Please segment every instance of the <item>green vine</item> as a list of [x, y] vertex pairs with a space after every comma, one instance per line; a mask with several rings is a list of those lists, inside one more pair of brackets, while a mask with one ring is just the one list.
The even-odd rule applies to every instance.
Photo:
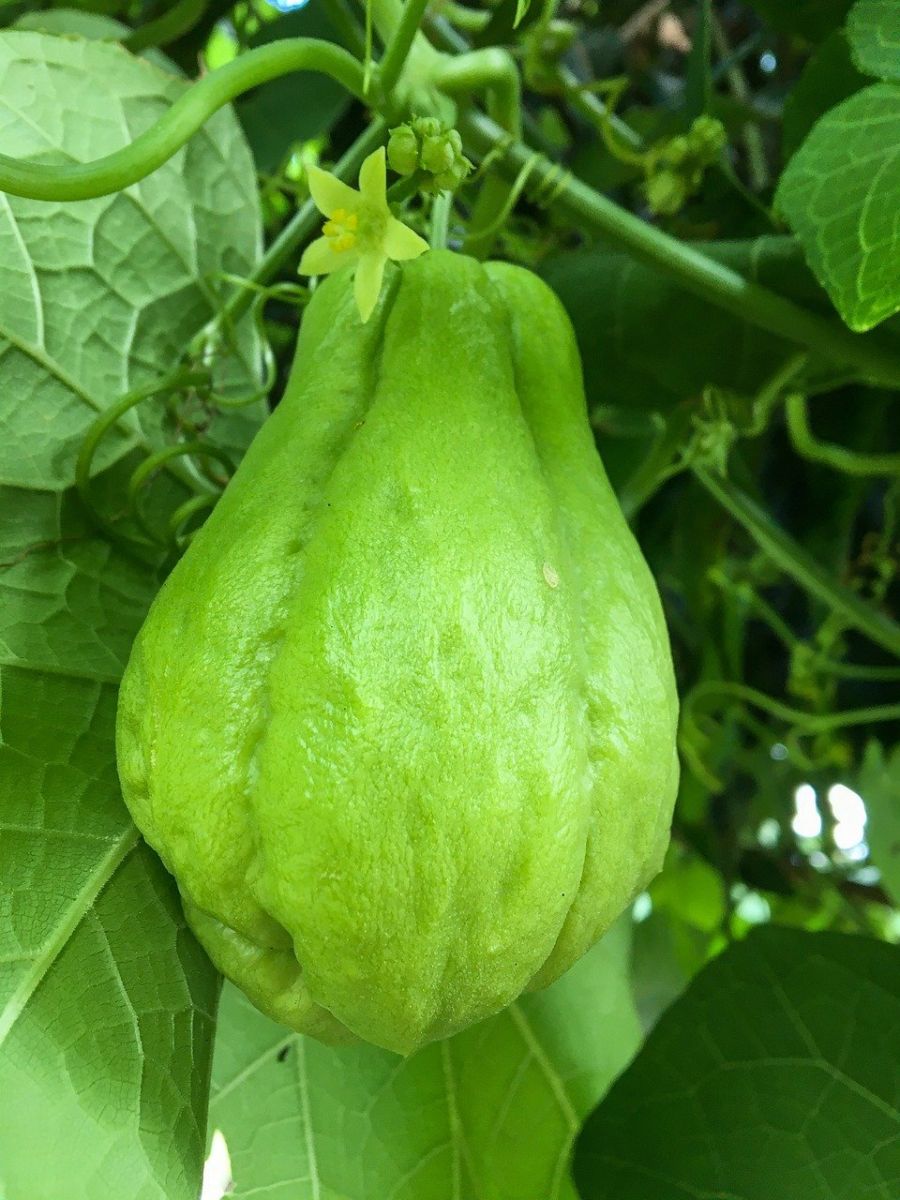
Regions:
[[179, 0], [154, 20], [139, 26], [122, 41], [126, 48], [136, 53], [150, 47], [165, 46], [174, 41], [193, 28], [199, 22], [207, 8], [208, 0]]
[[0, 190], [32, 199], [66, 201], [93, 198], [119, 191], [146, 177], [173, 156], [217, 110], [246, 91], [292, 71], [317, 71], [331, 76], [356, 98], [365, 98], [363, 67], [351, 54], [330, 42], [300, 38], [286, 39], [253, 49], [198, 80], [148, 129], [127, 146], [96, 161], [84, 164], [35, 164], [0, 155]]

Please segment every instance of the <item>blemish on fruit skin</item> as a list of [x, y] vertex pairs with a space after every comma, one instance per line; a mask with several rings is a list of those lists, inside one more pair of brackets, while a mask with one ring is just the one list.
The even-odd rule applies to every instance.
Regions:
[[550, 588], [553, 589], [557, 588], [559, 584], [559, 576], [555, 569], [548, 563], [545, 563], [542, 570], [544, 578]]

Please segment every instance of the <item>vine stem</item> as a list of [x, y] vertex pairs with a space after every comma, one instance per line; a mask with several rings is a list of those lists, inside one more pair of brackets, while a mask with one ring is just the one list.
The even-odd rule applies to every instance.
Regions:
[[402, 0], [359, 0], [365, 8], [371, 7], [372, 18], [376, 29], [383, 44], [387, 46], [395, 35], [401, 23], [403, 15], [403, 5]]
[[514, 60], [508, 52], [498, 47], [488, 47], [470, 51], [456, 58], [448, 58], [437, 74], [434, 84], [448, 95], [468, 95], [481, 91], [487, 92], [489, 116], [503, 129], [501, 135], [511, 135], [516, 138], [521, 137], [521, 87], [519, 73]]
[[852, 627], [896, 656], [900, 657], [900, 625], [887, 616], [875, 610], [855, 593], [832, 580], [806, 551], [782, 529], [774, 523], [765, 511], [730, 481], [696, 465], [692, 473], [717, 501], [747, 532], [770, 559], [812, 596], [816, 597]]
[[178, 0], [155, 20], [139, 26], [123, 40], [123, 44], [134, 54], [146, 48], [167, 45], [193, 28], [204, 14], [208, 0]]
[[378, 79], [384, 93], [390, 93], [398, 82], [427, 7], [429, 0], [406, 0], [398, 22], [388, 40], [384, 55], [378, 67]]
[[65, 165], [22, 162], [0, 154], [0, 190], [34, 199], [64, 201], [92, 198], [119, 191], [145, 177], [171, 157], [219, 108], [249, 89], [293, 71], [311, 70], [329, 75], [360, 100], [364, 98], [364, 72], [361, 64], [349, 53], [335, 44], [316, 39], [284, 39], [249, 51], [198, 80], [151, 127], [122, 149], [91, 163]]
[[885, 667], [838, 661], [797, 635], [774, 608], [748, 582], [738, 583], [731, 579], [721, 567], [716, 567], [709, 573], [710, 580], [722, 591], [727, 593], [760, 618], [784, 644], [791, 654], [804, 659], [812, 669], [838, 678], [884, 682], [900, 681], [900, 667]]
[[803, 346], [828, 359], [853, 365], [865, 378], [889, 387], [900, 388], [900, 355], [868, 336], [856, 335], [837, 322], [816, 315], [673, 238], [624, 209], [570, 174], [560, 180], [560, 166], [507, 134], [490, 118], [470, 108], [460, 116], [459, 125], [468, 146], [482, 156], [494, 151], [496, 167], [513, 179], [527, 163], [531, 163], [531, 179], [536, 189], [553, 185], [553, 208], [580, 221], [638, 257], [677, 278], [685, 288], [746, 321]]
[[[498, 47], [487, 47], [470, 51], [455, 58], [447, 58], [436, 78], [436, 84], [445, 94], [467, 96], [479, 91], [486, 92], [488, 112], [509, 138], [520, 138], [522, 129], [521, 81], [516, 64], [508, 52]], [[490, 172], [483, 182], [471, 216], [478, 236], [467, 235], [463, 245], [464, 251], [484, 260], [489, 256], [494, 242], [494, 233], [514, 206], [518, 182], [511, 185], [500, 173]]]
[[431, 216], [429, 241], [432, 249], [445, 249], [448, 241], [449, 226], [452, 204], [452, 194], [448, 192], [441, 192], [434, 199]]

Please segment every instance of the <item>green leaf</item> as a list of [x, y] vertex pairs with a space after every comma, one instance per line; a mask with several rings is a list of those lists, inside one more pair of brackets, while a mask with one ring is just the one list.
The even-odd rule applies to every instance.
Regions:
[[900, 906], [900, 792], [900, 744], [887, 753], [877, 740], [873, 739], [868, 742], [859, 776], [858, 789], [865, 803], [868, 815], [867, 836], [872, 861], [881, 873], [883, 887], [896, 905]]
[[784, 0], [750, 0], [751, 5], [773, 29], [783, 34], [798, 35], [812, 41], [820, 41], [836, 28], [842, 25], [853, 0]]
[[799, 78], [785, 101], [782, 128], [782, 156], [785, 162], [796, 152], [818, 119], [830, 109], [865, 86], [869, 81], [853, 65], [846, 36], [842, 30], [836, 30], [811, 55]]
[[575, 1178], [584, 1200], [684, 1200], [695, 1197], [760, 1200], [791, 1196], [811, 1200], [894, 1200], [900, 1171], [900, 1118], [897, 1063], [900, 1059], [900, 949], [867, 938], [764, 927], [708, 965], [657, 1024], [641, 1052], [586, 1123], [575, 1150]]
[[798, 236], [810, 266], [831, 297], [843, 320], [855, 331], [865, 331], [900, 309], [900, 273], [895, 269], [900, 249], [900, 230], [895, 217], [900, 206], [900, 87], [886, 83], [873, 85], [856, 93], [821, 118], [786, 168], [776, 192], [776, 205]]
[[[0, 400], [0, 484], [60, 490], [71, 484], [73, 460], [92, 420], [127, 391], [147, 384], [178, 361], [187, 343], [215, 312], [224, 272], [248, 275], [259, 254], [260, 218], [253, 164], [232, 112], [223, 109], [174, 158], [142, 182], [115, 196], [65, 204], [6, 197], [0, 213], [0, 367], [5, 385]], [[88, 161], [120, 148], [153, 122], [188, 85], [111, 43], [17, 31], [0, 33], [0, 116], [4, 153], [49, 162]], [[102, 444], [96, 467], [101, 470], [137, 447], [145, 451], [163, 445], [160, 404], [136, 409]], [[245, 391], [256, 377], [258, 353], [254, 331], [247, 325], [221, 366], [222, 389]], [[264, 412], [259, 406], [216, 417], [208, 437], [236, 453], [248, 440]]]
[[406, 1059], [365, 1045], [334, 1049], [285, 1031], [257, 1013], [236, 989], [224, 989], [217, 1036], [210, 1117], [227, 1139], [237, 1196], [252, 1195], [260, 1200], [309, 1195], [324, 1200], [460, 1200], [577, 1200], [567, 1173], [569, 1149], [581, 1120], [632, 1055], [641, 1037], [628, 983], [630, 926], [626, 917], [562, 979], [545, 991], [524, 997], [503, 1014]]
[[[59, 7], [45, 10], [27, 11], [17, 18], [10, 28], [64, 36], [79, 36], [87, 39], [120, 41], [133, 31], [131, 27], [113, 17], [97, 12], [74, 8]], [[140, 53], [140, 57], [147, 59], [166, 71], [180, 75], [178, 68], [157, 48], [149, 48]]]
[[0, 1176], [6, 1195], [51, 1200], [65, 1194], [91, 1200], [122, 1194], [146, 1200], [195, 1200], [204, 1147], [205, 1087], [211, 1052], [216, 975], [184, 924], [174, 887], [157, 859], [139, 840], [119, 795], [113, 747], [117, 683], [130, 643], [156, 587], [154, 575], [89, 534], [72, 493], [32, 495], [0, 488], [0, 772], [3, 903], [0, 945]]
[[[138, 836], [122, 802], [116, 776], [114, 738], [117, 685], [134, 636], [158, 586], [156, 571], [96, 535], [72, 486], [76, 456], [89, 423], [124, 391], [166, 374], [215, 307], [214, 276], [224, 270], [248, 272], [257, 258], [260, 233], [253, 166], [232, 114], [224, 112], [175, 159], [125, 194], [65, 206], [4, 197], [0, 220], [0, 767], [3, 898], [0, 939], [0, 1192], [5, 1198], [103, 1200], [196, 1200], [202, 1168], [217, 975], [184, 924], [174, 884]], [[5, 151], [52, 160], [93, 158], [121, 145], [158, 115], [185, 85], [113, 44], [17, 32], [0, 34], [0, 110]], [[118, 508], [129, 472], [147, 449], [163, 442], [162, 404], [151, 403], [104, 442], [95, 485]], [[256, 377], [256, 334], [246, 328], [220, 373], [223, 384], [248, 385]], [[260, 417], [257, 409], [217, 423], [206, 434], [239, 452]]]
[[864, 72], [882, 80], [900, 80], [900, 10], [895, 0], [858, 0], [848, 14], [847, 31], [856, 65]]

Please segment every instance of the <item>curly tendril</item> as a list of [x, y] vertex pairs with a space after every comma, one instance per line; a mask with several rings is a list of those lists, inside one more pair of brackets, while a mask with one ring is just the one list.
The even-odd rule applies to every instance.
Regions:
[[[145, 548], [167, 544], [146, 524], [141, 512], [134, 507], [137, 491], [161, 465], [170, 464], [174, 473], [190, 490], [215, 500], [220, 493], [222, 486], [205, 477], [184, 460], [191, 455], [225, 458], [221, 451], [201, 443], [181, 443], [152, 455], [133, 472], [128, 491], [128, 508], [113, 521], [99, 509], [94, 500], [91, 478], [94, 459], [103, 437], [132, 409], [147, 400], [160, 395], [173, 394], [190, 389], [208, 394], [210, 380], [209, 371], [184, 368], [179, 369], [147, 386], [131, 391], [97, 417], [86, 432], [77, 457], [75, 471], [75, 487], [93, 522], [116, 543]], [[147, 537], [139, 538], [121, 533], [118, 522], [132, 514]], [[226, 459], [223, 465], [232, 470], [230, 461]]]
[[[302, 285], [289, 282], [281, 282], [267, 286], [248, 278], [222, 272], [215, 279], [235, 286], [234, 296], [250, 293], [253, 297], [249, 305], [241, 305], [240, 314], [248, 313], [258, 336], [262, 352], [263, 380], [259, 387], [237, 397], [227, 397], [218, 392], [209, 397], [213, 407], [223, 411], [230, 411], [246, 407], [267, 397], [276, 381], [277, 373], [277, 362], [265, 333], [265, 306], [271, 299], [280, 299], [301, 308], [309, 299], [309, 289]], [[227, 309], [222, 309], [196, 336], [188, 347], [187, 355], [189, 359], [208, 364], [221, 357], [223, 344], [228, 345], [234, 354], [234, 324]]]
[[[199, 440], [168, 446], [150, 455], [135, 469], [130, 478], [127, 490], [128, 507], [130, 513], [151, 544], [168, 544], [159, 535], [144, 512], [141, 503], [141, 495], [151, 480], [163, 466], [177, 458], [198, 457], [216, 460], [225, 468], [226, 477], [220, 481], [218, 491], [222, 489], [234, 470], [234, 466], [230, 458], [219, 448]], [[214, 503], [215, 496], [203, 496]]]
[[[94, 522], [117, 542], [147, 548], [183, 549], [195, 531], [185, 534], [185, 527], [196, 514], [213, 506], [236, 468], [233, 460], [221, 449], [196, 436], [162, 448], [148, 455], [132, 472], [126, 491], [126, 509], [112, 521], [95, 505], [91, 485], [92, 465], [101, 440], [130, 410], [149, 399], [165, 395], [170, 413], [175, 416], [177, 396], [190, 390], [198, 394], [206, 407], [224, 411], [239, 409], [265, 398], [276, 381], [277, 363], [264, 331], [264, 306], [273, 297], [302, 305], [308, 298], [308, 288], [287, 281], [266, 287], [241, 277], [222, 272], [218, 279], [255, 294], [248, 310], [262, 345], [264, 376], [262, 385], [238, 397], [227, 398], [212, 391], [211, 362], [222, 357], [223, 344], [227, 342], [234, 351], [233, 327], [231, 321], [214, 320], [197, 335], [187, 348], [187, 358], [195, 365], [181, 367], [152, 384], [130, 392], [98, 416], [85, 435], [76, 461], [75, 485]], [[161, 469], [168, 468], [196, 494], [175, 508], [162, 532], [155, 528], [142, 503], [149, 483]], [[118, 523], [128, 516], [133, 519], [143, 536], [138, 538], [123, 534]], [[182, 432], [201, 433], [205, 422], [180, 420]], [[214, 475], [208, 466], [217, 462], [224, 470]]]
[[540, 158], [535, 152], [523, 166], [510, 187], [503, 206], [497, 215], [487, 225], [468, 231], [468, 242], [476, 243], [491, 237], [504, 225], [524, 192], [528, 192], [531, 200], [540, 207], [549, 207], [565, 186], [571, 173], [561, 166], [555, 166], [553, 170], [540, 176], [535, 184], [529, 183]]
[[801, 394], [793, 394], [787, 397], [785, 408], [788, 432], [795, 451], [801, 456], [847, 474], [857, 476], [900, 475], [900, 453], [868, 453], [854, 450], [816, 438], [810, 427], [806, 397]]
[[204, 510], [213, 508], [216, 502], [215, 497], [200, 494], [185, 501], [174, 510], [169, 519], [167, 533], [168, 544], [178, 551], [183, 550], [191, 540], [195, 531], [187, 533], [182, 532], [190, 520], [196, 515]]
[[[474, 244], [492, 237], [506, 222], [525, 189], [537, 159], [537, 155], [533, 155], [522, 167], [509, 189], [501, 208], [494, 218], [486, 225], [480, 228], [470, 229], [467, 236], [467, 241]], [[483, 168], [488, 164], [484, 163]]]

